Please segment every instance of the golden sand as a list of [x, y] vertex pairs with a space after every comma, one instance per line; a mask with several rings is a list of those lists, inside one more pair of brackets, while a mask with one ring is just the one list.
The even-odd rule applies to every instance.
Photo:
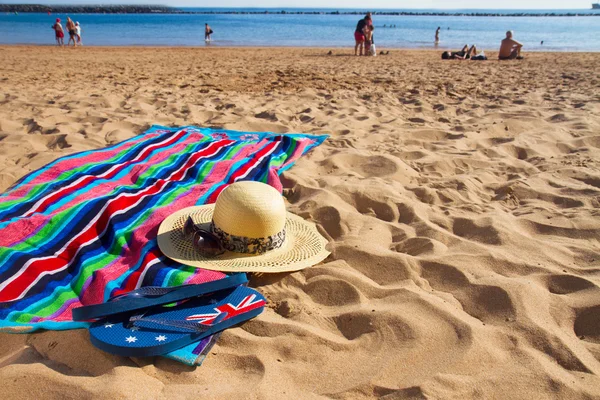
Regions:
[[522, 62], [441, 62], [439, 52], [393, 50], [389, 56], [356, 58], [347, 50], [303, 49], [94, 48], [12, 47], [0, 47], [0, 189], [4, 190], [22, 176], [63, 155], [113, 144], [143, 132], [150, 124], [195, 125], [257, 131], [329, 133], [331, 137], [282, 176], [290, 211], [315, 222], [330, 242], [331, 255], [324, 263], [297, 273], [254, 277], [250, 283], [269, 298], [269, 308], [257, 319], [224, 333], [201, 368], [191, 368], [166, 359], [131, 359], [109, 355], [92, 347], [85, 330], [18, 335], [0, 334], [0, 396], [4, 399], [199, 399], [331, 399], [387, 398], [392, 399], [592, 399], [600, 396], [600, 54], [529, 54]]

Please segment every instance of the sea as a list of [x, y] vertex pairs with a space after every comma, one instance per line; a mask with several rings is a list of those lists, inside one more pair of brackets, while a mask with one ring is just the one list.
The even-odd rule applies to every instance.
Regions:
[[[72, 20], [80, 22], [84, 46], [263, 46], [343, 48], [354, 46], [353, 32], [361, 15], [342, 14], [353, 11], [359, 12], [367, 10], [330, 9], [230, 9], [182, 8], [189, 12], [229, 12], [209, 14], [70, 14]], [[462, 16], [452, 15], [428, 16], [374, 15], [374, 40], [378, 49], [395, 48], [428, 49], [457, 49], [466, 44], [476, 44], [478, 48], [496, 49], [508, 30], [513, 30], [515, 39], [524, 43], [526, 51], [600, 52], [600, 15], [600, 11], [584, 10], [443, 10], [387, 9], [370, 11], [402, 12], [489, 13], [516, 14], [526, 13], [547, 14], [572, 13], [580, 16]], [[58, 17], [65, 23], [67, 14], [7, 13], [0, 15], [0, 44], [24, 44], [53, 45], [55, 41], [51, 26]], [[204, 42], [204, 23], [209, 23], [214, 32], [211, 43]], [[440, 44], [433, 44], [436, 27], [441, 27]], [[293, 14], [298, 11], [315, 12], [319, 14]], [[245, 12], [268, 11], [262, 14], [245, 14]], [[340, 15], [329, 13], [340, 10]]]

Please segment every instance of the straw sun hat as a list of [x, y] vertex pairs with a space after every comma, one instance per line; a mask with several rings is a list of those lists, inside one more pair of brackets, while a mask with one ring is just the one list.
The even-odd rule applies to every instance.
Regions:
[[[277, 190], [267, 184], [251, 181], [235, 182], [222, 191], [215, 204], [185, 208], [169, 216], [161, 223], [158, 234], [158, 244], [162, 252], [168, 257], [183, 264], [195, 267], [226, 272], [254, 272], [273, 273], [299, 270], [316, 264], [323, 260], [330, 254], [325, 248], [327, 241], [318, 232], [314, 224], [286, 211], [283, 198]], [[212, 233], [226, 251], [222, 254], [211, 258], [205, 257], [194, 247], [191, 240], [183, 234], [183, 228], [189, 216], [196, 227]]]

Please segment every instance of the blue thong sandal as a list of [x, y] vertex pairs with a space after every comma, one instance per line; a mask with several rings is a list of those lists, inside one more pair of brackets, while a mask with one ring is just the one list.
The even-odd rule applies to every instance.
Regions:
[[107, 303], [81, 307], [73, 309], [72, 314], [73, 320], [78, 321], [87, 321], [122, 313], [131, 312], [155, 306], [177, 302], [190, 298], [222, 290], [232, 288], [247, 283], [247, 276], [243, 273], [239, 273], [217, 280], [200, 284], [195, 284], [172, 287], [157, 287], [153, 286], [143, 287], [121, 295], [109, 299]]
[[265, 298], [257, 291], [244, 286], [240, 286], [234, 289], [217, 292], [211, 295], [193, 298], [174, 306], [158, 306], [147, 310], [142, 314], [130, 316], [115, 316], [93, 323], [89, 329], [92, 343], [100, 349], [113, 354], [130, 357], [139, 357], [163, 355], [257, 316], [262, 312], [266, 303]]

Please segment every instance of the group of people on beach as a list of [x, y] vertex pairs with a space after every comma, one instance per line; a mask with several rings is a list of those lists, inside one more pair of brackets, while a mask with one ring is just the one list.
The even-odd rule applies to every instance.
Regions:
[[[372, 18], [372, 13], [368, 12], [365, 17], [358, 21], [354, 34], [355, 42], [355, 56], [376, 56], [376, 52], [373, 35], [374, 29]], [[523, 45], [519, 42], [513, 39], [513, 32], [509, 30], [506, 34], [506, 38], [502, 40], [499, 52], [499, 60], [522, 59], [521, 52]], [[456, 60], [488, 60], [483, 52], [478, 53], [476, 45], [469, 46], [465, 45], [460, 51], [444, 51], [441, 58], [445, 60], [451, 59]], [[67, 16], [66, 29], [69, 35], [69, 40], [67, 46], [73, 44], [73, 46], [82, 45], [81, 28], [79, 22], [75, 22]], [[60, 18], [57, 18], [52, 28], [55, 32], [55, 38], [58, 46], [64, 46], [64, 32]], [[210, 43], [213, 30], [206, 22], [205, 27], [205, 41]], [[438, 27], [435, 33], [435, 44], [439, 44], [441, 27]]]
[[[513, 39], [514, 34], [511, 30], [506, 33], [506, 38], [502, 40], [499, 51], [498, 58], [500, 60], [505, 60], [522, 59], [521, 51], [523, 44]], [[487, 58], [483, 52], [479, 53], [478, 54], [476, 46], [475, 44], [470, 47], [466, 45], [459, 51], [454, 52], [446, 51], [442, 53], [442, 59], [445, 60], [451, 59], [456, 60], [487, 60]], [[439, 27], [436, 33], [436, 40], [439, 40]]]
[[[372, 13], [368, 12], [365, 17], [358, 21], [354, 34], [355, 42], [355, 56], [361, 56], [376, 55], [374, 40], [373, 35], [374, 27], [372, 17]], [[522, 59], [521, 52], [523, 44], [513, 39], [513, 32], [509, 30], [506, 34], [506, 38], [502, 40], [499, 52], [499, 60]], [[480, 61], [487, 60], [487, 56], [483, 52], [478, 52], [476, 45], [474, 43], [472, 46], [466, 45], [459, 51], [444, 51], [441, 58], [445, 60], [451, 59], [458, 60], [478, 60]], [[437, 46], [440, 41], [440, 33], [441, 27], [437, 27], [435, 34], [435, 45]]]
[[[67, 46], [73, 43], [73, 46], [83, 45], [82, 41], [81, 32], [81, 27], [79, 22], [75, 22], [69, 17], [67, 17], [67, 21], [65, 27], [69, 35], [69, 40]], [[61, 18], [56, 18], [55, 23], [51, 27], [55, 32], [55, 36], [56, 42], [58, 46], [64, 46], [64, 38], [65, 36], [63, 28], [61, 24]], [[211, 36], [213, 32], [212, 28], [206, 22], [205, 27], [205, 41], [209, 43], [212, 39]]]
[[[67, 45], [73, 44], [73, 46], [82, 45], [81, 32], [81, 27], [79, 22], [74, 22], [67, 16], [66, 28], [69, 35], [69, 40]], [[55, 36], [56, 42], [58, 46], [64, 46], [64, 33], [60, 18], [56, 18], [55, 24], [51, 27], [55, 32]]]
[[374, 28], [372, 20], [372, 15], [369, 11], [364, 18], [358, 21], [354, 34], [356, 44], [355, 45], [355, 55], [365, 56], [372, 55], [376, 55], [376, 51], [374, 42], [373, 38], [373, 34]]

